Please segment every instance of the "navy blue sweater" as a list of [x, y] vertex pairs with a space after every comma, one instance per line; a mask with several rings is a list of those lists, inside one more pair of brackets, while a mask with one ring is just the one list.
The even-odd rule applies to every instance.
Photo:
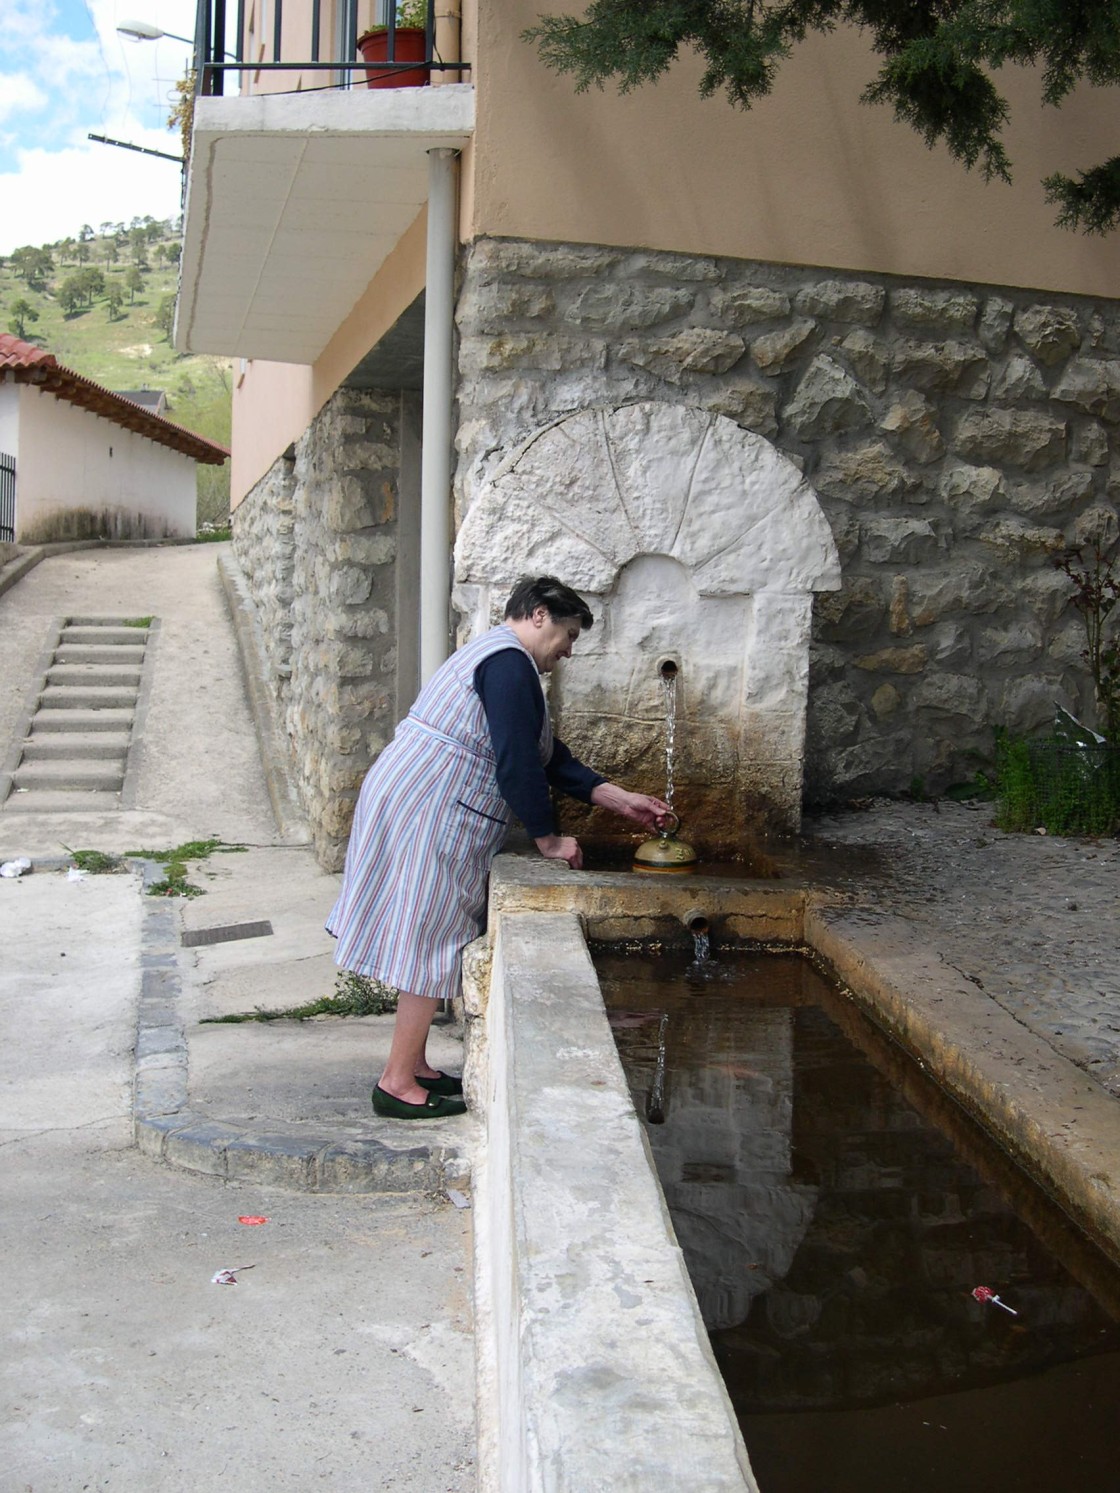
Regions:
[[606, 779], [581, 763], [559, 739], [554, 739], [553, 754], [547, 765], [541, 763], [538, 744], [546, 706], [534, 664], [521, 650], [509, 647], [487, 657], [475, 670], [474, 683], [484, 708], [496, 756], [496, 775], [500, 794], [531, 836], [536, 838], [557, 833], [550, 793], [550, 787], [588, 803], [592, 790]]

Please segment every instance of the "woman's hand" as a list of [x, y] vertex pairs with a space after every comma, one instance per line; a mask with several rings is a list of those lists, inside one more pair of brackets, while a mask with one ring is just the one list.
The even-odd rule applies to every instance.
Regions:
[[571, 836], [550, 835], [536, 838], [535, 842], [542, 856], [547, 859], [565, 860], [572, 869], [581, 869], [583, 864], [582, 850], [577, 840]]
[[662, 816], [671, 812], [669, 805], [663, 801], [649, 795], [630, 792], [613, 783], [601, 783], [591, 792], [591, 802], [637, 822], [647, 828], [656, 829]]

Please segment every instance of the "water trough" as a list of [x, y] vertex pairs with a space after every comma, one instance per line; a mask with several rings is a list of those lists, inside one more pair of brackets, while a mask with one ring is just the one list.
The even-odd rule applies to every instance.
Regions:
[[525, 1490], [755, 1489], [749, 1459], [715, 1363], [609, 1028], [585, 939], [680, 937], [681, 926], [703, 918], [724, 938], [803, 948], [830, 967], [855, 1002], [927, 1067], [1113, 1258], [1120, 1261], [1120, 1118], [1104, 1092], [918, 942], [911, 927], [794, 880], [647, 879], [611, 872], [573, 874], [551, 863], [501, 857], [492, 876], [489, 935], [466, 956], [467, 1088], [488, 1135], [475, 1181], [481, 1488]]

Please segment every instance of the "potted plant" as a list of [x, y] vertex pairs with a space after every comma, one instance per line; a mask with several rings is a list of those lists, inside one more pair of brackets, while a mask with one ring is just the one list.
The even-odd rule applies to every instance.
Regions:
[[[371, 88], [393, 88], [423, 86], [430, 82], [427, 51], [428, 0], [396, 0], [393, 60], [397, 67], [367, 70], [367, 86]], [[357, 38], [357, 47], [366, 63], [384, 63], [389, 61], [390, 32], [387, 25], [376, 25]], [[399, 66], [417, 62], [425, 65], [418, 67]]]

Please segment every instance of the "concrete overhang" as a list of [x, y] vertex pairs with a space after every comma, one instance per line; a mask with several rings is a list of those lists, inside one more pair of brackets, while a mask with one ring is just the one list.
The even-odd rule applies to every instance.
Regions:
[[428, 151], [439, 148], [463, 149], [474, 129], [474, 88], [467, 83], [402, 89], [372, 89], [220, 98], [200, 97], [196, 102], [175, 337], [177, 351], [313, 364], [428, 199]]

